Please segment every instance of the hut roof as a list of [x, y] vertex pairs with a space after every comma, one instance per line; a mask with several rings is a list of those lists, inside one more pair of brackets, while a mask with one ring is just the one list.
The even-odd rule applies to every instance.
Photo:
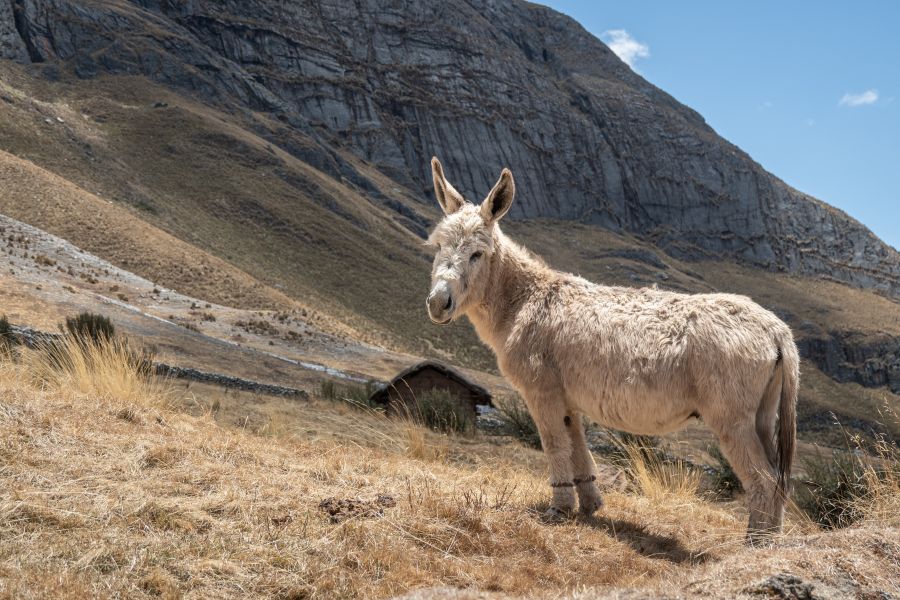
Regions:
[[400, 381], [415, 375], [425, 370], [432, 369], [444, 376], [459, 383], [468, 388], [479, 405], [492, 405], [490, 392], [485, 388], [467, 378], [459, 372], [445, 364], [434, 360], [426, 360], [408, 367], [395, 376], [390, 382], [384, 384], [375, 391], [369, 399], [373, 402], [385, 404], [389, 401], [389, 390], [397, 386]]

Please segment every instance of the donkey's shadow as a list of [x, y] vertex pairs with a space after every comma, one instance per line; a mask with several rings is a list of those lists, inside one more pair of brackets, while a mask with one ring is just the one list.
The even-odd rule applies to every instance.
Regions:
[[[689, 551], [676, 537], [658, 535], [647, 531], [646, 527], [632, 521], [617, 519], [602, 515], [595, 515], [589, 516], [579, 515], [574, 519], [577, 523], [589, 526], [595, 529], [602, 530], [618, 541], [629, 544], [637, 553], [649, 558], [666, 560], [678, 564], [698, 565], [711, 560], [712, 556]], [[530, 507], [534, 514], [539, 515], [539, 519], [547, 524], [558, 524], [567, 520], [547, 519], [544, 515], [549, 505], [545, 503], [539, 503]]]
[[626, 520], [611, 518], [607, 516], [592, 516], [588, 517], [580, 516], [578, 521], [596, 529], [604, 530], [617, 540], [628, 544], [637, 552], [646, 557], [650, 558], [667, 560], [674, 563], [697, 565], [705, 562], [711, 557], [689, 551], [677, 538], [659, 535], [647, 531], [645, 526]]

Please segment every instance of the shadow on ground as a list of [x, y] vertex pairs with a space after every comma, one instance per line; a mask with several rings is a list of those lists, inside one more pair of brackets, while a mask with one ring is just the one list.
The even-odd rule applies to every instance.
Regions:
[[580, 517], [579, 521], [594, 528], [605, 530], [618, 541], [629, 544], [635, 551], [649, 558], [662, 559], [675, 563], [696, 565], [708, 561], [710, 557], [692, 552], [685, 548], [677, 538], [659, 535], [647, 531], [645, 527], [631, 521], [616, 519], [604, 516], [591, 516], [589, 517]]

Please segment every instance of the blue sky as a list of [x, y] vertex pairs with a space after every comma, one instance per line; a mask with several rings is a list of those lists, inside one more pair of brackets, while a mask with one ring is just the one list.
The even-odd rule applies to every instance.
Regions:
[[789, 184], [847, 212], [896, 248], [900, 248], [900, 34], [900, 1], [823, 2], [797, 1], [736, 3], [717, 1], [655, 1], [613, 2], [543, 0], [545, 4], [572, 17], [628, 59], [641, 75], [700, 113], [717, 132], [749, 153], [758, 163]]

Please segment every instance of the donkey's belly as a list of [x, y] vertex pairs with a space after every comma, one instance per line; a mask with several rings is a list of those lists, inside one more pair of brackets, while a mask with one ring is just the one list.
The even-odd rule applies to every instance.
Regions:
[[681, 429], [699, 415], [693, 401], [674, 390], [654, 390], [638, 386], [630, 389], [601, 394], [586, 392], [579, 394], [570, 394], [570, 400], [576, 408], [591, 419], [604, 426], [637, 434], [658, 435]]

